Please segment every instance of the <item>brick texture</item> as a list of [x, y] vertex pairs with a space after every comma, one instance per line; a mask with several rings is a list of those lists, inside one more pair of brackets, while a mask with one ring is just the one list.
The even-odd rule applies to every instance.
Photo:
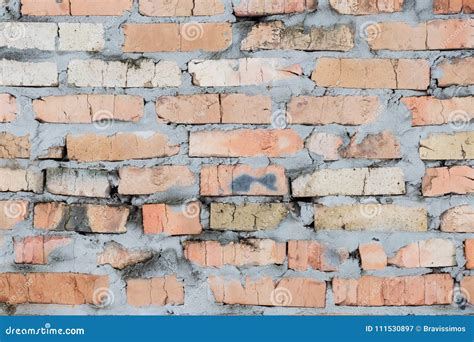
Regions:
[[399, 1], [395, 0], [0, 0], [0, 272], [0, 315], [430, 315], [471, 315], [474, 311], [474, 0]]

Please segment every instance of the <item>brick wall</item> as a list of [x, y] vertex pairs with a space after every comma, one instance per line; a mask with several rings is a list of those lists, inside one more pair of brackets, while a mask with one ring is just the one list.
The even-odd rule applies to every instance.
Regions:
[[474, 297], [474, 125], [474, 1], [462, 0], [180, 0], [1, 0], [0, 45], [0, 302], [4, 314], [473, 314]]

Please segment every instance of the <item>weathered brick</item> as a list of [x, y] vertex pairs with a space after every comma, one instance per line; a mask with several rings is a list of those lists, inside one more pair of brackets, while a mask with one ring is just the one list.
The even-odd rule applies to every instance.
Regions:
[[354, 46], [354, 35], [350, 27], [346, 25], [337, 25], [333, 27], [312, 27], [308, 28], [296, 27], [285, 27], [284, 23], [280, 21], [260, 23], [254, 26], [246, 37], [241, 43], [241, 50], [247, 51], [256, 50], [293, 50], [316, 51], [350, 51]]
[[474, 169], [467, 166], [454, 166], [452, 167], [427, 168], [422, 183], [422, 190], [423, 196], [440, 196], [448, 194], [465, 194], [474, 192]]
[[457, 233], [455, 232], [466, 233], [474, 233], [474, 207], [467, 205], [460, 206], [451, 208], [444, 212], [441, 216], [440, 230], [444, 232], [450, 232]]
[[131, 279], [127, 280], [127, 285], [126, 289], [127, 295], [127, 301], [129, 305], [140, 307], [153, 305], [153, 306], [176, 305], [184, 304], [184, 286], [182, 282], [177, 279], [174, 275], [171, 276], [148, 278], [150, 279]]
[[403, 10], [404, 0], [330, 0], [329, 2], [332, 8], [340, 14], [361, 15], [375, 14], [382, 13], [388, 13], [399, 12]]
[[285, 219], [289, 212], [288, 207], [282, 203], [246, 203], [242, 204], [226, 203], [216, 203], [214, 202], [210, 204], [210, 228], [217, 230], [253, 231], [274, 229]]
[[326, 283], [308, 278], [285, 278], [275, 281], [268, 277], [251, 280], [248, 276], [243, 286], [240, 280], [226, 280], [220, 277], [212, 276], [207, 279], [216, 302], [226, 304], [237, 304], [248, 305], [271, 306], [296, 307], [309, 307], [320, 308], [325, 307], [326, 289]]
[[76, 16], [119, 16], [123, 15], [126, 11], [130, 11], [133, 4], [133, 0], [116, 0], [112, 2], [108, 0], [70, 0], [70, 7], [71, 15]]
[[249, 165], [207, 165], [202, 167], [201, 172], [201, 196], [225, 196], [238, 195], [261, 196], [282, 196], [288, 194], [288, 181], [285, 174], [285, 170], [282, 166], [272, 165], [265, 167], [253, 167]]
[[58, 248], [70, 244], [72, 240], [68, 237], [56, 236], [30, 236], [25, 238], [17, 237], [14, 238], [14, 245], [15, 263], [20, 264], [48, 264], [48, 256]]
[[324, 160], [336, 160], [340, 159], [339, 149], [343, 146], [344, 142], [342, 137], [334, 134], [319, 132], [314, 132], [308, 139], [306, 142], [306, 147], [309, 151], [318, 155], [322, 156]]
[[357, 134], [351, 137], [349, 145], [340, 149], [340, 155], [344, 158], [355, 158], [378, 159], [400, 159], [401, 157], [400, 145], [398, 139], [389, 131], [384, 131], [378, 134], [369, 134], [361, 140]]
[[152, 252], [148, 250], [133, 249], [131, 250], [126, 248], [122, 245], [114, 241], [109, 241], [111, 242], [106, 242], [103, 251], [97, 255], [97, 265], [104, 265], [109, 264], [114, 268], [120, 270], [130, 266], [150, 260], [153, 256]]
[[372, 195], [393, 195], [405, 193], [405, 184], [403, 171], [399, 168], [393, 167], [385, 168], [364, 168], [342, 169], [324, 169], [300, 176], [293, 180], [292, 185], [292, 190], [293, 196], [300, 197], [343, 195], [363, 196]]
[[94, 205], [92, 204], [70, 205], [60, 202], [48, 202], [44, 203], [36, 203], [34, 210], [34, 227], [38, 229], [60, 231], [64, 230], [69, 231], [75, 231], [85, 233], [125, 233], [127, 230], [126, 225], [130, 210], [127, 206], [122, 206]]
[[29, 213], [28, 210], [29, 203], [27, 201], [17, 200], [5, 200], [0, 202], [0, 230], [8, 230], [13, 228], [19, 223], [27, 219]]
[[58, 73], [56, 64], [51, 62], [22, 62], [4, 59], [0, 60], [0, 86], [28, 86], [32, 87], [45, 86], [58, 86]]
[[360, 254], [361, 262], [362, 269], [367, 270], [376, 270], [385, 268], [387, 265], [387, 255], [386, 255], [382, 245], [380, 242], [370, 242], [368, 243], [360, 244], [358, 249]]
[[441, 133], [436, 133], [430, 134], [427, 138], [420, 141], [419, 153], [422, 160], [459, 160], [474, 159], [474, 132], [460, 132], [451, 134]]
[[308, 11], [308, 12], [316, 10], [317, 6], [317, 0], [296, 0], [292, 1], [288, 0], [276, 0], [272, 1], [264, 0], [242, 0], [238, 3], [234, 3], [234, 13], [237, 17], [250, 16], [261, 16], [281, 14], [299, 13]]
[[169, 142], [168, 137], [162, 134], [150, 132], [118, 133], [111, 136], [91, 134], [72, 135], [68, 135], [66, 139], [67, 155], [69, 159], [82, 162], [105, 161], [117, 161], [131, 159], [146, 159], [171, 156], [178, 154], [180, 149], [178, 145], [173, 145]]
[[474, 304], [474, 276], [464, 276], [462, 280], [460, 282], [460, 286], [463, 296], [470, 305]]
[[334, 299], [336, 305], [361, 306], [405, 306], [426, 305], [449, 304], [452, 302], [452, 296], [454, 284], [453, 280], [449, 274], [430, 274], [419, 276], [389, 277], [362, 276], [360, 279], [348, 279], [334, 278], [332, 284]]
[[421, 59], [375, 59], [319, 58], [311, 77], [319, 87], [358, 88], [375, 89], [377, 88], [425, 90], [429, 87], [430, 71], [428, 61]]
[[159, 98], [156, 103], [156, 111], [159, 118], [168, 122], [190, 124], [225, 123], [271, 124], [271, 99], [269, 96], [237, 94], [195, 94], [193, 95], [165, 96]]
[[427, 213], [426, 209], [419, 207], [410, 207], [394, 205], [366, 204], [361, 204], [357, 205], [341, 205], [330, 207], [317, 205], [315, 208], [315, 229], [343, 229], [348, 230], [391, 231], [395, 230], [404, 231], [427, 231]]
[[201, 204], [198, 202], [189, 202], [189, 203], [177, 206], [165, 204], [146, 204], [142, 206], [143, 216], [143, 228], [145, 234], [160, 234], [162, 233], [173, 236], [178, 235], [195, 235], [200, 234], [202, 230], [202, 226], [200, 222], [200, 216]]
[[109, 280], [107, 276], [73, 273], [0, 273], [0, 286], [3, 290], [0, 294], [0, 302], [12, 304], [34, 303], [37, 304], [61, 304], [65, 305], [100, 304], [99, 300], [97, 297], [97, 291], [104, 289], [108, 289]]
[[434, 20], [414, 25], [401, 22], [386, 22], [373, 24], [376, 32], [367, 40], [372, 50], [438, 50], [461, 49], [469, 49], [474, 47], [474, 20], [449, 19], [451, 20]]
[[465, 58], [457, 58], [445, 60], [438, 64], [435, 70], [434, 76], [437, 80], [438, 86], [443, 87], [447, 87], [453, 85], [461, 85], [465, 86], [474, 84], [474, 57], [467, 57]]
[[7, 132], [0, 132], [0, 158], [7, 159], [16, 159], [14, 158], [23, 159], [28, 159], [30, 156], [30, 150], [31, 148], [29, 139], [29, 135], [21, 136], [16, 136]]
[[111, 185], [108, 179], [108, 174], [106, 171], [87, 169], [77, 169], [51, 168], [46, 171], [46, 190], [51, 193], [60, 195], [71, 196], [97, 197], [101, 198], [105, 198], [110, 196]]
[[192, 77], [192, 81], [194, 85], [207, 87], [214, 86], [233, 86], [260, 85], [272, 83], [276, 81], [295, 79], [302, 75], [303, 71], [300, 65], [290, 65], [285, 59], [271, 58], [242, 58], [240, 59], [199, 60], [193, 60], [188, 63], [188, 70]]
[[322, 271], [336, 271], [339, 266], [348, 258], [349, 254], [347, 250], [343, 249], [335, 249], [315, 241], [295, 240], [288, 241], [288, 268], [298, 271], [305, 271], [309, 268]]
[[126, 195], [142, 195], [168, 191], [172, 189], [192, 186], [195, 182], [195, 176], [186, 166], [174, 165], [167, 165], [150, 168], [126, 167], [119, 169], [119, 182], [118, 193]]
[[88, 123], [104, 121], [108, 122], [112, 120], [123, 121], [130, 121], [135, 122], [141, 119], [143, 115], [144, 107], [143, 99], [139, 96], [127, 95], [100, 95], [96, 94], [84, 95], [78, 94], [76, 95], [54, 96], [43, 97], [33, 101], [33, 106], [36, 120], [47, 123]]
[[288, 156], [296, 153], [302, 150], [304, 146], [303, 139], [292, 129], [277, 130], [255, 129], [241, 129], [230, 131], [205, 131], [191, 132], [189, 139], [189, 156], [204, 157], [253, 157], [257, 156], [280, 157]]
[[13, 22], [2, 22], [0, 25], [0, 30], [2, 33], [0, 36], [0, 47], [15, 49], [35, 49], [47, 51], [54, 51], [56, 48], [57, 33], [58, 29], [57, 24], [53, 23]]
[[[176, 87], [181, 85], [181, 72], [176, 62], [162, 60], [158, 62], [148, 59], [143, 59], [135, 61], [106, 61], [94, 59], [88, 60], [73, 60], [69, 62], [68, 71], [68, 83], [73, 86], [80, 87], [122, 87], [126, 88], [139, 87]], [[102, 75], [102, 77], [97, 77], [97, 75]]]
[[43, 191], [43, 173], [32, 169], [0, 168], [0, 192], [14, 192], [25, 191], [30, 192], [39, 193]]
[[472, 109], [474, 106], [474, 97], [470, 96], [466, 97], [456, 97], [448, 99], [439, 99], [428, 96], [424, 96], [420, 97], [410, 97], [402, 98], [401, 101], [410, 109], [412, 116], [412, 126], [436, 125], [440, 125], [448, 123], [456, 124], [457, 121], [462, 124], [474, 119], [474, 112]]
[[474, 239], [466, 239], [464, 243], [464, 250], [466, 261], [466, 268], [469, 269], [474, 269]]
[[215, 52], [227, 49], [232, 44], [232, 28], [230, 23], [198, 23], [193, 22], [181, 24], [171, 23], [147, 24], [127, 24], [123, 26], [125, 38], [123, 49], [124, 52], [175, 52], [179, 51], [183, 52], [197, 50]]
[[329, 124], [354, 125], [358, 125], [371, 123], [376, 120], [381, 104], [377, 96], [322, 96], [318, 97], [312, 96], [300, 96], [293, 97], [288, 105], [288, 115], [291, 123], [296, 124], [323, 125]]
[[462, 11], [463, 4], [463, 0], [434, 0], [433, 3], [433, 10], [434, 14], [451, 14], [458, 13]]
[[0, 94], [0, 122], [4, 123], [7, 122], [11, 122], [15, 120], [17, 114], [17, 110], [16, 99], [13, 95], [7, 94]]
[[424, 240], [412, 243], [403, 247], [397, 251], [394, 257], [388, 260], [389, 264], [404, 268], [429, 267], [445, 267], [456, 266], [456, 248], [454, 244], [451, 240], [443, 239], [432, 239], [428, 240]]
[[184, 254], [186, 258], [195, 264], [205, 267], [221, 267], [225, 265], [242, 266], [261, 266], [275, 264], [283, 264], [286, 258], [286, 243], [279, 243], [269, 239], [250, 239], [235, 243], [233, 242], [223, 245], [217, 241], [190, 241], [185, 244]]
[[165, 17], [188, 16], [209, 16], [223, 14], [225, 10], [223, 2], [220, 0], [139, 0], [139, 10], [142, 15], [151, 16]]

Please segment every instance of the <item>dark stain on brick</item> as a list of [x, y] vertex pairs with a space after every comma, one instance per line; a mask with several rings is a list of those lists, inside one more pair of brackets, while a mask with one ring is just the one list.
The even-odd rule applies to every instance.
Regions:
[[86, 232], [87, 233], [92, 232], [90, 225], [88, 221], [87, 212], [87, 208], [84, 206], [71, 206], [68, 220], [65, 227], [66, 231]]
[[246, 192], [250, 191], [252, 184], [256, 182], [264, 186], [268, 189], [273, 191], [277, 191], [276, 183], [277, 177], [273, 174], [268, 174], [258, 178], [248, 175], [242, 175], [233, 180], [232, 184], [232, 188], [234, 192]]

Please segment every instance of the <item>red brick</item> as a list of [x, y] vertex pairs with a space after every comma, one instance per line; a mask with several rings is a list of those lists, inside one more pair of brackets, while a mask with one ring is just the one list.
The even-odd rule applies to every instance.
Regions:
[[474, 192], [474, 169], [467, 166], [454, 166], [452, 167], [427, 168], [423, 178], [422, 187], [423, 196], [440, 196], [448, 194], [465, 194]]
[[18, 223], [22, 222], [28, 218], [29, 212], [28, 208], [29, 204], [27, 201], [17, 200], [5, 200], [0, 202], [0, 230], [8, 230], [14, 228]]
[[225, 9], [221, 0], [139, 0], [139, 10], [142, 15], [151, 16], [165, 17], [188, 16], [209, 16], [223, 14]]
[[184, 205], [178, 206], [174, 206], [166, 204], [147, 204], [143, 205], [143, 226], [145, 234], [160, 234], [162, 233], [173, 236], [178, 235], [195, 235], [200, 234], [202, 230], [202, 226], [200, 222], [200, 208], [201, 206], [199, 202], [191, 202], [187, 204], [188, 208]]
[[42, 16], [62, 16], [70, 14], [70, 0], [66, 0], [58, 2], [57, 0], [21, 0], [21, 15]]
[[297, 153], [303, 149], [303, 140], [293, 129], [277, 130], [255, 129], [240, 129], [242, 130], [224, 131], [207, 131], [191, 132], [189, 140], [189, 155], [193, 157], [253, 157], [257, 156], [280, 157], [287, 156]]
[[140, 195], [151, 194], [159, 192], [165, 192], [171, 189], [186, 187], [192, 186], [195, 182], [195, 176], [186, 166], [174, 165], [167, 165], [150, 168], [126, 167], [119, 169], [119, 182], [118, 193], [126, 195]]
[[355, 1], [349, 0], [330, 0], [329, 2], [332, 8], [340, 14], [361, 15], [375, 14], [382, 13], [387, 13], [400, 12], [403, 8], [404, 0], [361, 0]]
[[33, 106], [36, 120], [47, 123], [90, 123], [103, 121], [106, 125], [110, 125], [110, 121], [114, 120], [119, 121], [130, 121], [135, 122], [140, 120], [143, 116], [144, 106], [143, 100], [140, 96], [124, 95], [100, 95], [96, 94], [84, 95], [79, 95], [52, 96], [44, 97], [33, 101]]
[[309, 307], [320, 308], [325, 307], [326, 289], [326, 283], [308, 278], [285, 278], [275, 281], [268, 277], [260, 278], [256, 280], [252, 280], [247, 276], [244, 286], [239, 280], [225, 280], [224, 278], [212, 276], [208, 280], [216, 302], [226, 304], [258, 305], [263, 306], [305, 307]]
[[2, 273], [0, 276], [0, 302], [14, 304], [30, 303], [39, 304], [59, 304], [70, 305], [93, 304], [100, 304], [96, 294], [103, 290], [108, 290], [108, 276], [72, 273], [29, 273], [25, 274], [15, 273]]
[[349, 145], [340, 150], [340, 155], [344, 158], [354, 158], [377, 159], [400, 159], [401, 157], [400, 145], [398, 140], [390, 131], [384, 131], [378, 134], [368, 134], [361, 141], [358, 134], [352, 136]]
[[249, 165], [207, 165], [202, 167], [201, 172], [201, 196], [225, 196], [238, 195], [261, 196], [282, 196], [288, 193], [288, 181], [285, 174], [285, 170], [282, 166], [273, 165], [256, 168]]
[[466, 268], [469, 269], [474, 269], [474, 239], [466, 239], [464, 242], [464, 250], [466, 261]]
[[463, 4], [463, 0], [434, 0], [433, 3], [433, 12], [436, 14], [449, 14], [460, 13], [462, 10]]
[[464, 276], [462, 280], [460, 282], [460, 287], [461, 293], [466, 300], [470, 305], [474, 304], [474, 276]]
[[394, 89], [402, 89], [425, 90], [429, 87], [430, 70], [429, 65], [427, 60], [419, 59], [354, 59], [320, 58], [317, 62], [316, 67], [313, 72], [311, 78], [318, 86], [325, 87], [377, 89], [377, 88]]
[[412, 243], [405, 246], [398, 250], [394, 257], [388, 260], [389, 264], [404, 268], [427, 267], [447, 267], [456, 266], [456, 248], [454, 244], [451, 240], [443, 239], [432, 239], [428, 240], [424, 240]]
[[152, 306], [177, 305], [184, 304], [184, 287], [181, 281], [177, 280], [176, 276], [166, 276], [164, 277], [158, 277], [146, 279], [129, 279], [127, 282], [127, 286], [126, 290], [127, 294], [127, 301], [129, 305], [140, 307], [143, 306]]
[[69, 0], [71, 5], [71, 15], [76, 16], [118, 16], [122, 15], [126, 11], [130, 11], [133, 4], [133, 0], [116, 0], [112, 2], [108, 0]]
[[385, 252], [381, 243], [377, 242], [369, 242], [371, 243], [360, 244], [359, 247], [360, 258], [361, 258], [362, 269], [367, 270], [376, 270], [385, 268], [387, 265], [387, 256]]

